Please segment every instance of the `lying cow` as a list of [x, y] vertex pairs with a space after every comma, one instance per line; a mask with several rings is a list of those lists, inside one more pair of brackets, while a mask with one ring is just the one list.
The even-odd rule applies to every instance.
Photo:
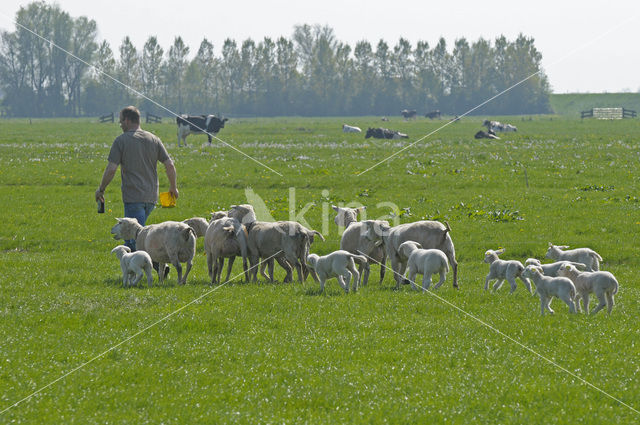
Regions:
[[513, 125], [509, 124], [504, 124], [500, 122], [496, 121], [485, 120], [483, 123], [484, 127], [485, 125], [489, 131], [498, 132], [516, 132], [518, 128]]
[[179, 148], [182, 141], [186, 147], [186, 137], [190, 134], [200, 134], [207, 133], [209, 145], [212, 143], [212, 137], [216, 135], [228, 120], [227, 118], [221, 119], [213, 115], [200, 115], [198, 116], [182, 115], [177, 118], [178, 131], [177, 132]]
[[484, 138], [491, 139], [501, 139], [491, 130], [490, 130], [486, 132], [481, 130], [477, 132], [474, 136], [475, 139], [480, 139]]
[[435, 110], [425, 114], [425, 117], [430, 119], [432, 120], [436, 118], [441, 119], [441, 113], [439, 110]]
[[360, 133], [363, 131], [358, 127], [354, 126], [350, 126], [346, 124], [343, 124], [342, 129], [343, 132], [346, 133]]
[[372, 137], [378, 139], [392, 139], [409, 138], [406, 134], [384, 128], [368, 128], [366, 133], [365, 138], [370, 138]]
[[401, 114], [404, 118], [406, 120], [410, 119], [415, 118], [417, 113], [416, 110], [409, 110], [405, 109], [401, 111]]

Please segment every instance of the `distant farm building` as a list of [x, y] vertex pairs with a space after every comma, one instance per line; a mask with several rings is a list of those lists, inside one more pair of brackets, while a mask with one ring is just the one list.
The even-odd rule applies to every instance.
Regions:
[[581, 117], [582, 119], [586, 118], [607, 119], [611, 120], [615, 119], [632, 118], [636, 118], [637, 114], [635, 110], [632, 110], [620, 107], [615, 108], [593, 108], [589, 110], [581, 112]]

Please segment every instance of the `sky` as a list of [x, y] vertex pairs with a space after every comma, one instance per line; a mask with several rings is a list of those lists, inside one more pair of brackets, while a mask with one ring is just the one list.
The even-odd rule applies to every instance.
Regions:
[[[85, 16], [97, 22], [99, 40], [107, 40], [115, 53], [126, 35], [140, 51], [149, 36], [156, 36], [166, 52], [176, 36], [181, 36], [194, 55], [204, 37], [214, 44], [215, 55], [219, 56], [225, 39], [230, 38], [240, 44], [249, 37], [257, 42], [266, 37], [276, 39], [282, 36], [290, 39], [295, 25], [327, 25], [333, 29], [337, 39], [353, 48], [358, 41], [367, 40], [374, 46], [382, 39], [393, 47], [402, 36], [415, 47], [417, 41], [427, 41], [433, 47], [442, 36], [451, 49], [455, 40], [464, 37], [471, 43], [481, 37], [491, 41], [501, 35], [512, 41], [521, 33], [535, 39], [535, 45], [542, 54], [544, 70], [555, 93], [640, 92], [640, 0], [609, 1], [543, 0], [521, 2], [517, 0], [452, 1], [404, 0], [325, 0], [312, 2], [301, 0], [244, 0], [240, 1], [190, 0], [185, 9], [179, 7], [185, 3], [156, 0], [151, 7], [148, 2], [125, 0], [94, 1], [90, 0], [57, 0], [57, 5], [74, 17]], [[0, 5], [0, 30], [13, 31], [16, 12], [30, 1], [1, 0]]]

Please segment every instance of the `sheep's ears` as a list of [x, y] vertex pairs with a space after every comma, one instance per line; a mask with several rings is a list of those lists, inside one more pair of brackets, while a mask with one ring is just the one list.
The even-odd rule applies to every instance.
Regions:
[[334, 205], [332, 205], [332, 209], [337, 212], [341, 211], [340, 210], [340, 208]]
[[504, 253], [505, 252], [505, 248], [501, 248], [501, 249], [495, 251], [495, 253], [499, 255], [500, 254]]
[[417, 242], [415, 242], [415, 244], [418, 249], [422, 249], [423, 248], [421, 244]]
[[549, 247], [552, 247], [554, 245], [550, 242], [548, 243]]
[[365, 211], [366, 207], [367, 206], [361, 206], [356, 209], [358, 213], [363, 213]]

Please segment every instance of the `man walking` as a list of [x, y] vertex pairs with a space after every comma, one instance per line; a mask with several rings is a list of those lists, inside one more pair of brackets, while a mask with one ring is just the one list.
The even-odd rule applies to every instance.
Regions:
[[[108, 158], [108, 164], [103, 174], [99, 188], [95, 192], [95, 200], [104, 202], [104, 192], [116, 173], [117, 168], [121, 165], [121, 174], [122, 184], [121, 188], [125, 217], [136, 218], [139, 223], [144, 226], [157, 201], [159, 185], [157, 171], [157, 163], [160, 162], [164, 165], [170, 186], [169, 191], [174, 197], [178, 198], [176, 169], [161, 140], [156, 136], [140, 128], [140, 112], [135, 106], [128, 106], [120, 111], [120, 126], [123, 133], [114, 140]], [[129, 246], [133, 253], [136, 249], [135, 240], [125, 240], [125, 245]]]

